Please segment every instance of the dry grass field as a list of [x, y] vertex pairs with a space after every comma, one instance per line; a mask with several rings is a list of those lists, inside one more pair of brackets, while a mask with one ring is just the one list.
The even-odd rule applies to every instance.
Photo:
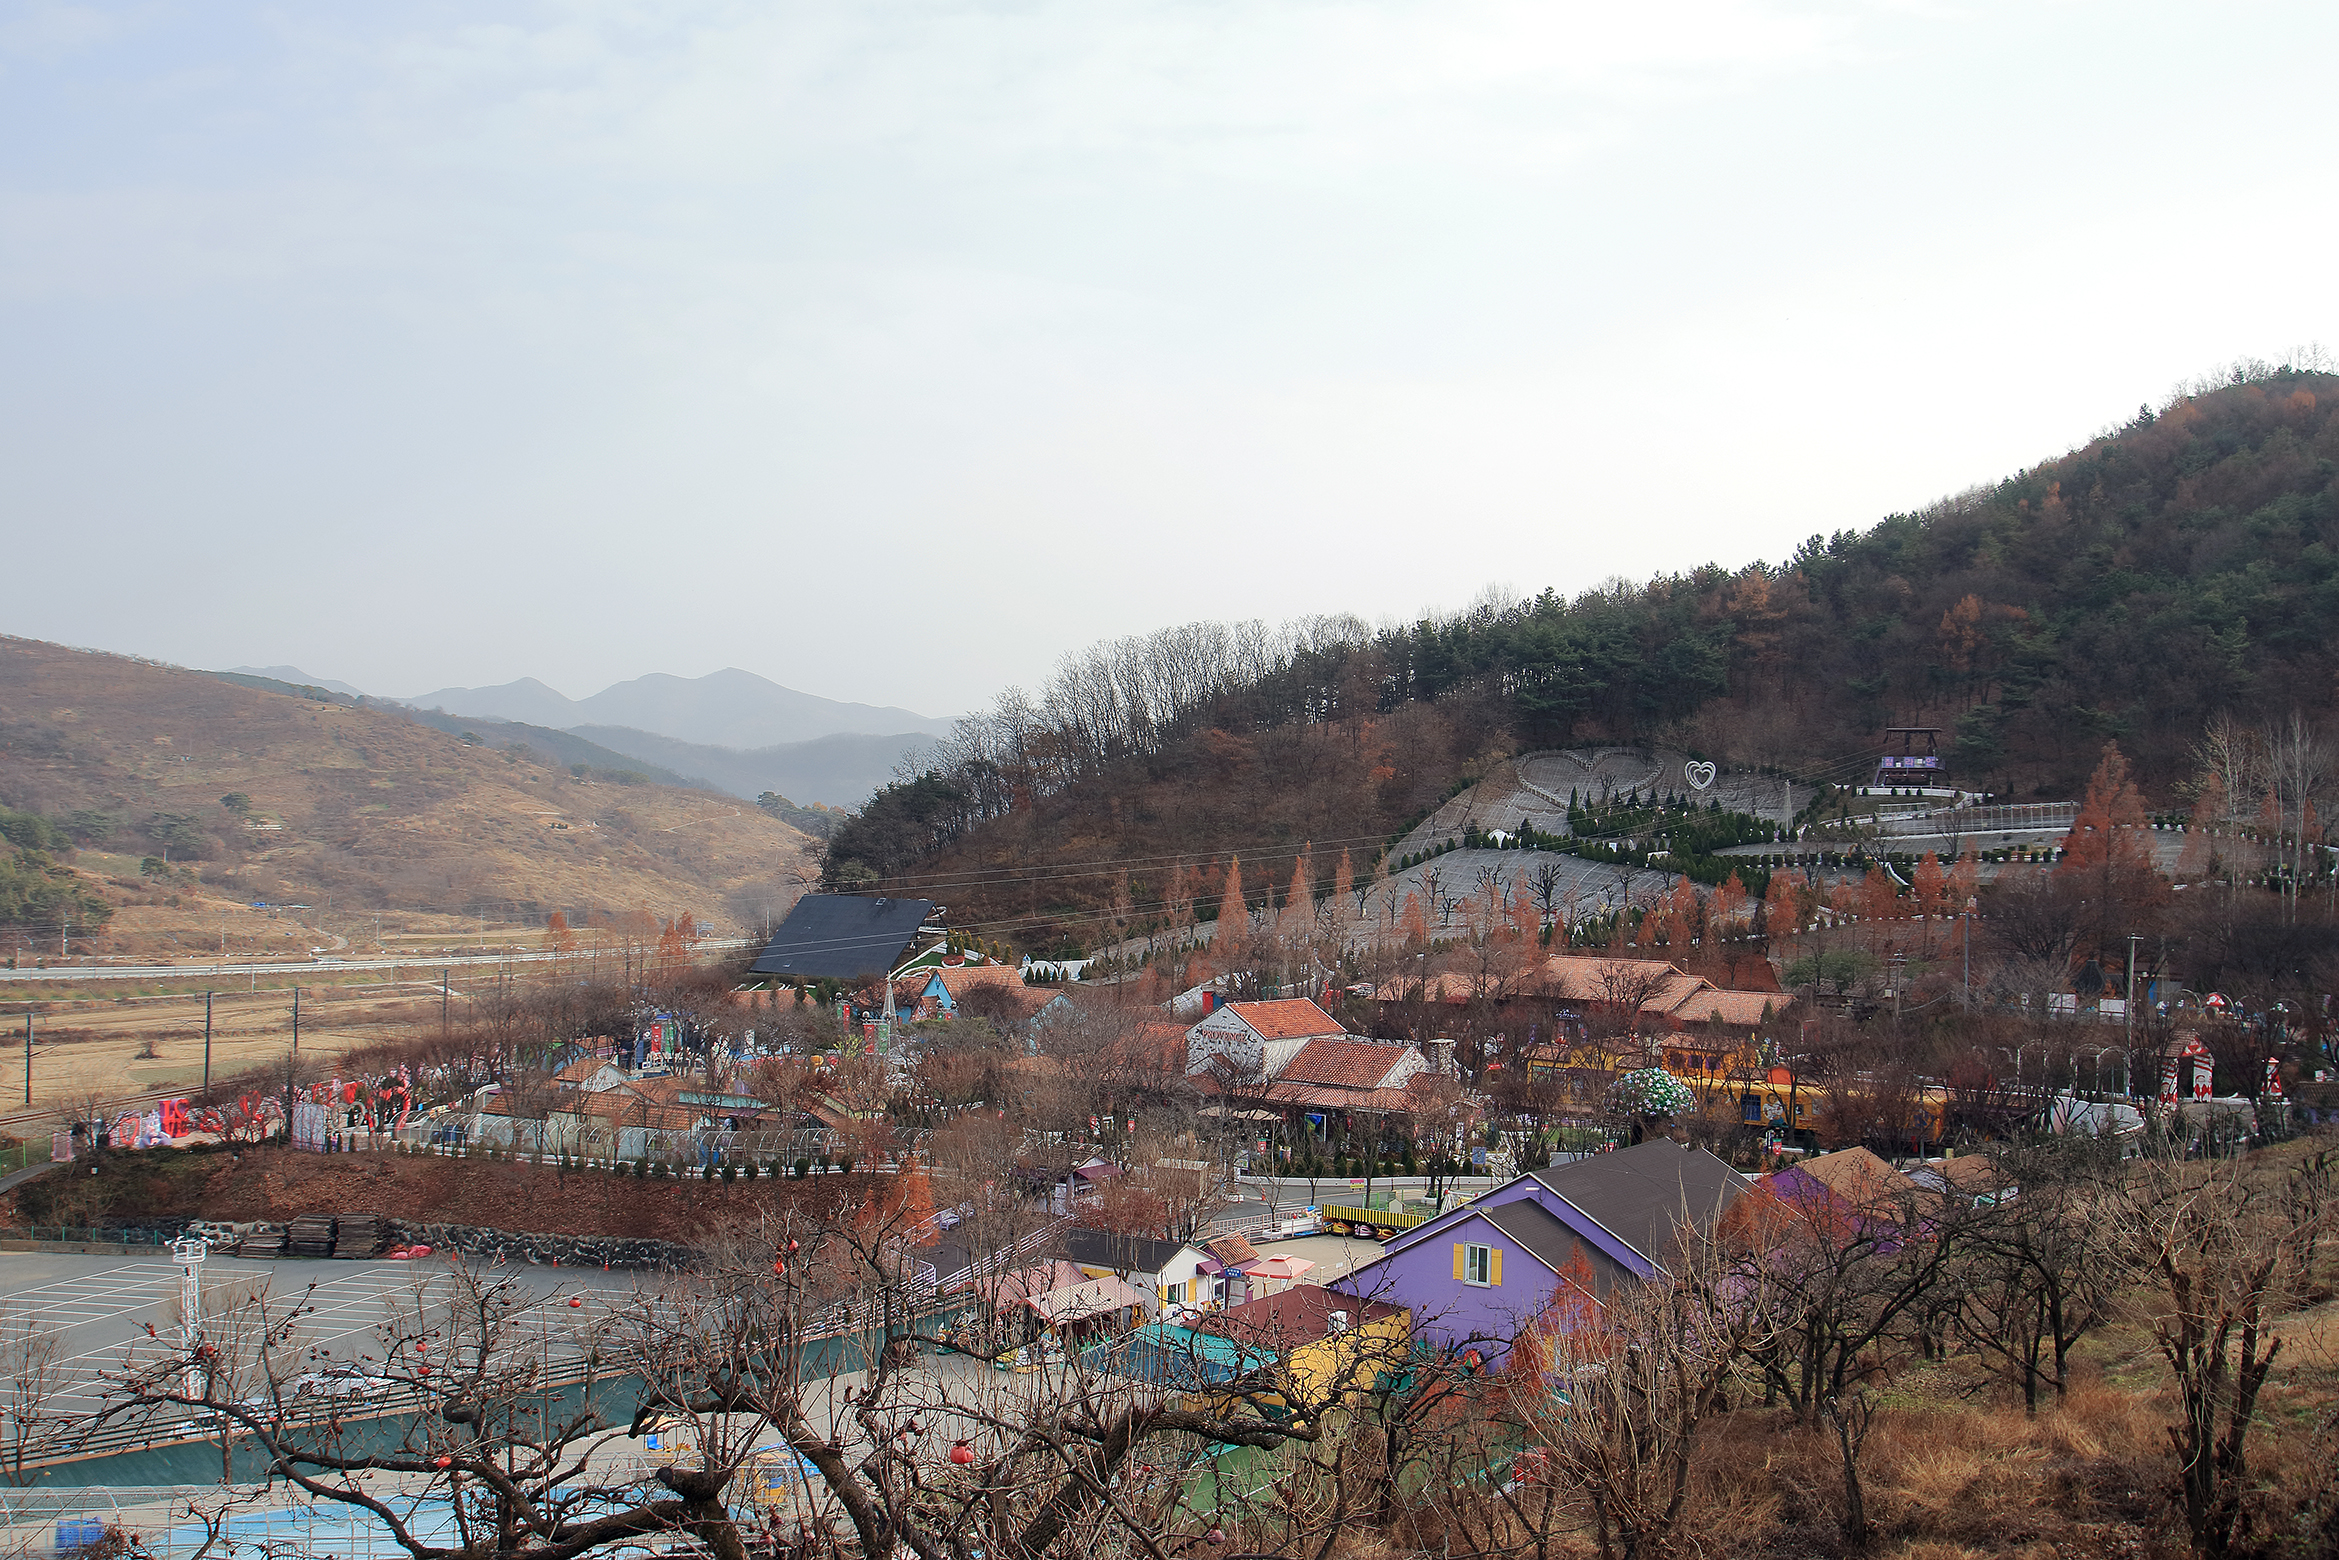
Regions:
[[[0, 1022], [0, 1115], [25, 1112], [23, 1010], [35, 1006], [31, 1109], [44, 1114], [89, 1097], [119, 1100], [199, 1088], [204, 1075], [204, 1000], [202, 994], [131, 995], [109, 990], [58, 998], [51, 987], [36, 1004], [10, 1003]], [[387, 982], [379, 975], [301, 981], [300, 1048], [303, 1059], [323, 1059], [435, 1020], [439, 1009], [434, 973], [417, 968], [408, 979]], [[224, 983], [212, 1001], [211, 1069], [220, 1080], [285, 1060], [292, 1043], [292, 993], [286, 976], [279, 985]], [[31, 988], [18, 987], [1, 997], [20, 997]]]

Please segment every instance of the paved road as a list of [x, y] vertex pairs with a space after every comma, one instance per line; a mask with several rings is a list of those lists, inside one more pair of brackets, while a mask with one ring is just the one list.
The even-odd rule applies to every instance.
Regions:
[[[41, 981], [182, 980], [201, 978], [239, 978], [262, 974], [337, 974], [341, 972], [453, 968], [543, 962], [564, 959], [575, 963], [587, 954], [540, 951], [437, 955], [426, 957], [339, 958], [261, 963], [234, 963], [77, 967], [0, 971], [0, 984]], [[728, 950], [753, 946], [753, 939], [716, 939], [698, 943], [700, 950]]]

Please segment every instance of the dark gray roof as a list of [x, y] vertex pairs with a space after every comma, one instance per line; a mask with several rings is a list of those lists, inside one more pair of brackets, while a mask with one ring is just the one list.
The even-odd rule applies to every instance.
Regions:
[[889, 974], [904, 959], [936, 905], [929, 900], [837, 895], [812, 895], [799, 900], [751, 967], [752, 974], [792, 978], [849, 980]]
[[1620, 1274], [1630, 1274], [1630, 1270], [1580, 1236], [1534, 1198], [1522, 1198], [1482, 1211], [1483, 1220], [1507, 1236], [1554, 1271], [1564, 1275], [1573, 1256], [1580, 1250], [1592, 1274], [1594, 1293], [1604, 1296]]
[[1075, 1227], [1064, 1232], [1064, 1258], [1080, 1266], [1108, 1268], [1118, 1273], [1160, 1273], [1184, 1247], [1184, 1243]]
[[1662, 1138], [1613, 1153], [1592, 1155], [1568, 1166], [1535, 1172], [1536, 1178], [1654, 1265], [1668, 1266], [1677, 1230], [1685, 1220], [1702, 1229], [1709, 1228], [1727, 1206], [1752, 1183], [1712, 1154]]

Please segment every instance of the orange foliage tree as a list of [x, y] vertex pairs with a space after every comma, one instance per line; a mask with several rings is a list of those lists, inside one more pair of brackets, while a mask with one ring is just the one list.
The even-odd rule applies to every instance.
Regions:
[[1250, 943], [1247, 906], [1245, 900], [1239, 856], [1230, 857], [1212, 942], [1215, 961], [1221, 970], [1232, 971], [1248, 953]]
[[2157, 869], [2149, 820], [2140, 794], [2130, 778], [2127, 763], [2115, 744], [2107, 743], [2072, 827], [2062, 843], [2063, 856], [2054, 869], [2054, 878], [2077, 892], [2083, 901], [2082, 950], [2104, 958], [2147, 913], [2166, 901], [2168, 885]]
[[1768, 934], [1775, 936], [1789, 934], [1801, 930], [1807, 913], [1803, 892], [1807, 886], [1800, 871], [1783, 869], [1772, 874], [1765, 900], [1765, 923]]
[[1725, 934], [1740, 930], [1738, 923], [1746, 917], [1749, 897], [1738, 872], [1732, 871], [1714, 893], [1709, 913], [1709, 923]]
[[1857, 902], [1858, 913], [1865, 919], [1878, 920], [1895, 918], [1902, 913], [1902, 905], [1896, 883], [1881, 865], [1872, 865], [1859, 887]]
[[1928, 849], [1912, 873], [1913, 907], [1918, 915], [1937, 916], [1944, 912], [1947, 877], [1935, 851]]

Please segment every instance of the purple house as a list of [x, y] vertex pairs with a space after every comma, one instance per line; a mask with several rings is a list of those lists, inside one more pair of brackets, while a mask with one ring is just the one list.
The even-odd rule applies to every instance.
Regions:
[[1602, 1297], [1620, 1280], [1638, 1281], [1663, 1271], [1683, 1223], [1707, 1229], [1752, 1182], [1706, 1151], [1657, 1138], [1620, 1152], [1595, 1155], [1558, 1169], [1530, 1172], [1389, 1241], [1382, 1255], [1329, 1286], [1347, 1294], [1409, 1308], [1416, 1336], [1444, 1348], [1477, 1347], [1491, 1359], [1548, 1307], [1563, 1284]]

